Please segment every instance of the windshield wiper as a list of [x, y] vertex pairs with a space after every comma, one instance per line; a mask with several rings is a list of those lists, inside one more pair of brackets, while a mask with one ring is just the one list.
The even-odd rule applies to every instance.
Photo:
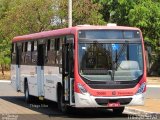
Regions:
[[120, 64], [121, 63], [117, 63], [120, 57], [125, 50], [126, 46], [127, 48], [128, 43], [126, 40], [126, 44], [125, 42], [118, 53], [117, 55], [117, 49], [116, 52], [116, 56], [115, 60], [112, 64], [112, 69], [111, 80], [115, 81], [114, 80], [115, 72], [118, 68]]
[[108, 70], [108, 74], [111, 76], [111, 80], [114, 80], [114, 77], [113, 70]]

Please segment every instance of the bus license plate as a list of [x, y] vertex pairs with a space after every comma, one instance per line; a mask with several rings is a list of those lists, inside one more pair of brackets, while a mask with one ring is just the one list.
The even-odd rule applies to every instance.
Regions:
[[107, 106], [110, 107], [119, 107], [120, 105], [120, 103], [118, 102], [116, 103], [108, 103]]

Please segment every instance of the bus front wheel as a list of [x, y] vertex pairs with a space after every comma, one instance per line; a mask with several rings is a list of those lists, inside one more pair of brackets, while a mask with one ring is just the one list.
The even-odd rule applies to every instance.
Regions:
[[62, 89], [57, 90], [59, 91], [58, 94], [58, 108], [61, 112], [66, 113], [70, 112], [69, 111], [69, 106], [66, 105], [63, 100], [63, 93]]

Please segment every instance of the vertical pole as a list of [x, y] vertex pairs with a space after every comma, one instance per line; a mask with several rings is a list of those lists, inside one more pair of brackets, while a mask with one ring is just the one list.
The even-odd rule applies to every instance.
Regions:
[[68, 0], [68, 27], [72, 27], [72, 0]]

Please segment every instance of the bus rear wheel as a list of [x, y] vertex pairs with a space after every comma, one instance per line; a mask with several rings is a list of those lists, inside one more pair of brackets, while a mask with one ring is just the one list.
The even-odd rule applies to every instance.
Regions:
[[117, 108], [113, 108], [113, 112], [114, 114], [118, 114], [118, 115], [122, 114], [125, 108], [126, 107], [119, 107]]
[[26, 103], [30, 103], [32, 98], [33, 97], [29, 94], [29, 90], [27, 82], [26, 81], [24, 93], [25, 95], [25, 101]]

